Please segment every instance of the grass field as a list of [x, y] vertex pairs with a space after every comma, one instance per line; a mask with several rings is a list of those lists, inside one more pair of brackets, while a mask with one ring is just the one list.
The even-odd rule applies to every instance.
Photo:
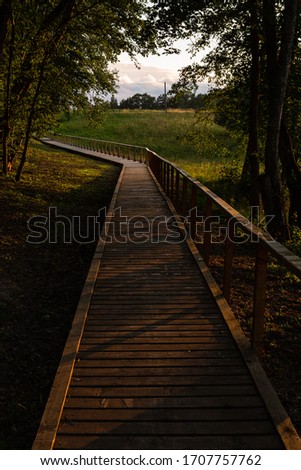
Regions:
[[[72, 114], [70, 120], [64, 120], [61, 124], [59, 131], [65, 134], [75, 135], [119, 142], [148, 147], [163, 157], [176, 163], [188, 172], [192, 176], [198, 179], [217, 192], [226, 192], [230, 181], [231, 191], [223, 196], [232, 199], [235, 195], [233, 189], [236, 180], [239, 185], [239, 177], [243, 162], [244, 150], [243, 143], [239, 142], [232, 137], [226, 129], [210, 121], [208, 125], [202, 124], [196, 124], [195, 111], [170, 110], [167, 112], [163, 111], [127, 110], [115, 110], [108, 113], [101, 129], [94, 129], [89, 126], [88, 119], [80, 114]], [[193, 145], [190, 141], [191, 134], [199, 134], [198, 145]]]

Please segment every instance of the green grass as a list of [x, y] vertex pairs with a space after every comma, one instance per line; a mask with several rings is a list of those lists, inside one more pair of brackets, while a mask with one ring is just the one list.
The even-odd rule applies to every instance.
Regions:
[[0, 337], [1, 376], [0, 399], [2, 407], [0, 421], [0, 448], [9, 449], [25, 449], [30, 448], [38, 428], [42, 413], [67, 336], [95, 248], [93, 240], [88, 244], [78, 243], [64, 244], [61, 238], [55, 243], [28, 244], [27, 235], [34, 235], [27, 225], [30, 218], [34, 216], [48, 217], [49, 207], [56, 207], [58, 215], [69, 216], [80, 216], [83, 235], [87, 228], [87, 216], [97, 215], [99, 209], [108, 206], [118, 175], [118, 169], [113, 166], [35, 144], [30, 150], [22, 179], [18, 184], [12, 176], [0, 177]]
[[168, 158], [179, 156], [187, 152], [189, 157], [194, 157], [194, 151], [191, 145], [187, 149], [180, 139], [192, 124], [194, 117], [194, 113], [189, 111], [183, 112], [172, 112], [136, 110], [118, 110], [114, 111], [109, 111], [100, 130], [89, 127], [88, 119], [80, 114], [76, 114], [72, 116], [71, 120], [62, 122], [61, 131], [73, 135], [79, 135], [85, 137], [90, 137], [148, 147]]
[[[198, 179], [214, 190], [226, 189], [223, 178], [228, 179], [230, 170], [233, 186], [233, 170], [239, 175], [242, 167], [244, 151], [243, 146], [239, 145], [226, 129], [211, 122], [206, 125], [202, 123], [196, 124], [195, 112], [191, 111], [168, 110], [168, 112], [162, 111], [136, 110], [116, 110], [108, 113], [101, 129], [93, 129], [89, 126], [88, 119], [80, 114], [72, 114], [70, 120], [66, 120], [60, 125], [59, 132], [67, 134], [95, 138], [148, 147], [163, 157], [175, 162], [192, 176]], [[200, 136], [197, 146], [191, 143], [189, 136], [185, 138], [192, 131]]]

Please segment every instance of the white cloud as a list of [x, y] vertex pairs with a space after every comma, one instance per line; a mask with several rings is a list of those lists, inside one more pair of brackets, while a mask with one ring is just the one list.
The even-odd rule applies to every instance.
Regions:
[[[138, 56], [137, 59], [140, 65], [139, 69], [131, 62], [129, 56], [125, 53], [121, 54], [118, 63], [112, 65], [112, 69], [117, 70], [119, 76], [118, 87], [116, 96], [119, 101], [136, 93], [147, 93], [156, 97], [164, 93], [164, 82], [167, 82], [167, 90], [170, 89], [171, 85], [177, 81], [179, 77], [179, 70], [193, 61], [190, 55], [186, 50], [188, 46], [187, 42], [183, 41], [178, 41], [174, 44], [181, 50], [181, 54], [174, 54], [168, 55], [160, 54], [147, 57]], [[200, 85], [199, 92], [204, 93], [208, 91], [208, 84], [205, 82]], [[204, 53], [200, 53], [194, 60], [201, 61]]]
[[169, 87], [177, 81], [179, 74], [176, 70], [168, 69], [162, 69], [158, 67], [148, 66], [144, 66], [139, 69], [133, 64], [127, 63], [118, 63], [113, 66], [114, 69], [118, 70], [118, 76], [119, 74], [117, 97], [118, 100], [122, 99], [137, 93], [147, 93], [153, 96], [158, 96], [164, 92], [164, 82], [166, 82]]
[[142, 78], [142, 82], [145, 83], [157, 83], [157, 80], [153, 75], [150, 74], [146, 75], [146, 76]]
[[132, 79], [127, 75], [129, 74], [124, 74], [119, 77], [119, 84], [128, 84], [133, 83]]

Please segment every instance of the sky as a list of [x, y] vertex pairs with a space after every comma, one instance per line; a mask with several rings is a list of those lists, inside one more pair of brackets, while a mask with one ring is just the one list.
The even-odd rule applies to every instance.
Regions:
[[[113, 65], [112, 68], [118, 71], [119, 79], [116, 97], [118, 101], [138, 93], [148, 93], [149, 95], [157, 97], [164, 93], [164, 82], [167, 82], [167, 92], [172, 84], [176, 82], [179, 76], [179, 70], [188, 65], [193, 61], [200, 61], [205, 52], [199, 53], [195, 58], [191, 59], [190, 55], [186, 50], [188, 46], [187, 42], [180, 40], [173, 45], [181, 50], [181, 54], [162, 55], [153, 55], [146, 57], [138, 56], [137, 59], [141, 69], [137, 68], [126, 53], [121, 54], [119, 58], [119, 62]], [[208, 82], [200, 83], [198, 92], [205, 93], [208, 89]]]

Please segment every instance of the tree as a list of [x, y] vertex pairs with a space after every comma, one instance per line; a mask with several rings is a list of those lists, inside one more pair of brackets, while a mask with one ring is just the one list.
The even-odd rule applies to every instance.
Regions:
[[[247, 128], [248, 142], [244, 174], [251, 183], [250, 204], [258, 203], [258, 181], [261, 181], [261, 192], [266, 214], [275, 214], [274, 222], [270, 227], [272, 234], [280, 239], [284, 239], [288, 234], [284, 206], [284, 196], [283, 179], [289, 188], [290, 197], [295, 199], [290, 209], [296, 212], [296, 187], [300, 182], [299, 168], [294, 153], [294, 142], [286, 121], [289, 117], [284, 110], [292, 106], [288, 103], [290, 70], [297, 55], [300, 36], [297, 32], [298, 20], [300, 16], [299, 0], [259, 0], [198, 2], [194, 0], [190, 2], [165, 2], [157, 7], [153, 14], [153, 20], [166, 38], [194, 36], [194, 51], [209, 45], [214, 38], [215, 44], [205, 58], [203, 64], [192, 64], [183, 69], [180, 83], [184, 87], [210, 74], [222, 91], [237, 91], [235, 95], [241, 98], [241, 108], [245, 103], [245, 96], [249, 101], [246, 119], [241, 120], [242, 130]], [[264, 151], [262, 155], [264, 162], [264, 173], [258, 178], [260, 167], [260, 131], [264, 142]], [[301, 213], [301, 206], [297, 213]]]
[[280, 171], [279, 170], [279, 151], [280, 135], [288, 81], [289, 72], [292, 61], [293, 51], [296, 34], [298, 7], [298, 0], [284, 0], [284, 12], [282, 16], [282, 26], [279, 40], [277, 36], [277, 20], [275, 0], [263, 0], [263, 21], [264, 25], [267, 66], [268, 102], [269, 103], [267, 132], [265, 150], [265, 189], [268, 188], [265, 192], [265, 202], [268, 211], [275, 215], [273, 222], [273, 232], [283, 239], [288, 237]]
[[[257, 0], [249, 0], [248, 2], [250, 25], [250, 32], [249, 36], [251, 57], [250, 74], [249, 110], [248, 137], [248, 141], [245, 161], [242, 179], [246, 179], [250, 187], [250, 203], [251, 207], [258, 208], [260, 203], [259, 194], [259, 188], [258, 179], [260, 171], [259, 154], [258, 129], [259, 121], [259, 107], [260, 85], [261, 76], [260, 61], [260, 39], [259, 16], [259, 8]], [[254, 216], [258, 219], [258, 209]]]
[[[60, 110], [70, 106], [84, 105], [88, 101], [91, 94], [99, 98], [105, 94], [114, 92], [115, 73], [109, 70], [108, 63], [116, 61], [120, 51], [127, 51], [133, 58], [137, 52], [145, 53], [155, 47], [155, 35], [151, 25], [147, 24], [144, 17], [145, 3], [135, 0], [113, 0], [106, 2], [99, 0], [54, 0], [50, 2], [41, 2], [37, 0], [25, 0], [21, 2], [10, 2], [11, 8], [5, 35], [1, 34], [3, 46], [0, 81], [3, 85], [0, 110], [1, 145], [2, 170], [5, 175], [17, 161], [17, 179], [19, 179], [26, 159], [27, 149], [30, 137], [34, 132], [41, 133], [52, 124], [55, 116]], [[0, 21], [4, 23], [3, 16]]]
[[118, 102], [114, 94], [112, 94], [110, 102], [110, 109], [118, 109]]
[[11, 21], [12, 9], [12, 0], [2, 0], [1, 4], [0, 5], [0, 59], [2, 55], [8, 28], [9, 22]]
[[120, 109], [155, 109], [156, 107], [156, 98], [151, 96], [150, 95], [146, 93], [140, 94], [141, 93], [137, 93], [132, 96], [128, 98], [121, 100], [120, 105]]

